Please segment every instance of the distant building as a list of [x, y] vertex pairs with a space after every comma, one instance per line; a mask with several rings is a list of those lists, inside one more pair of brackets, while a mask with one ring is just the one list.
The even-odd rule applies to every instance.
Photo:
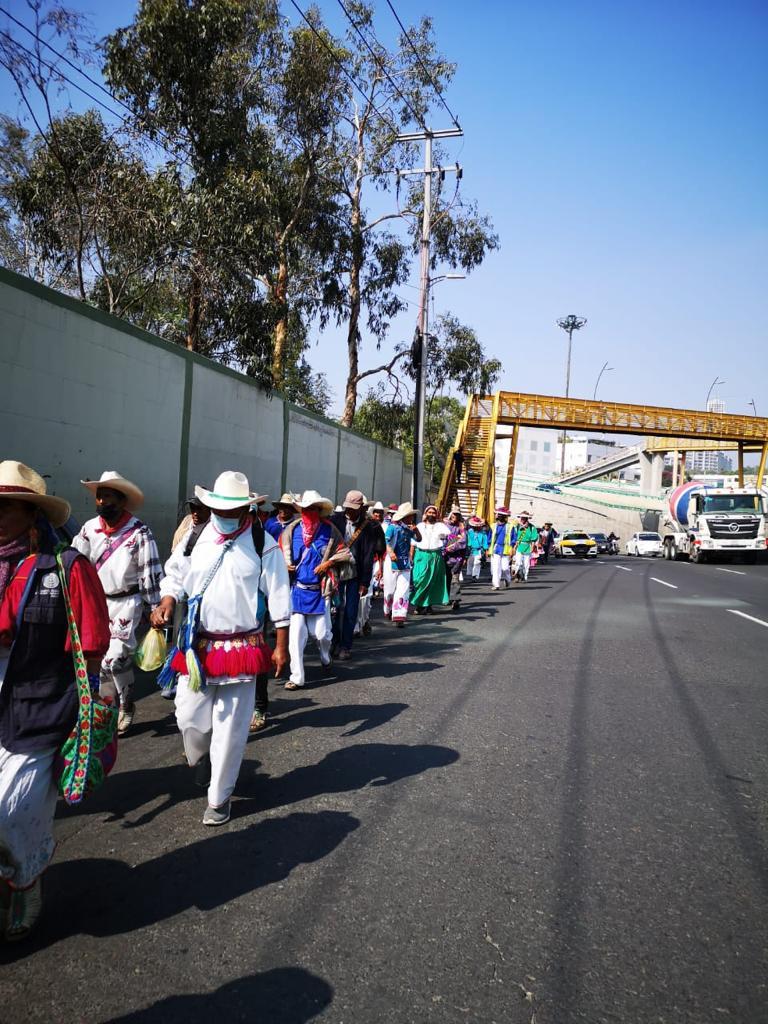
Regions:
[[[565, 444], [565, 473], [573, 472], [584, 468], [609, 456], [621, 454], [625, 446], [617, 444], [613, 441], [593, 438], [586, 435], [570, 435]], [[556, 459], [557, 472], [560, 472], [562, 443], [558, 440], [557, 446]]]

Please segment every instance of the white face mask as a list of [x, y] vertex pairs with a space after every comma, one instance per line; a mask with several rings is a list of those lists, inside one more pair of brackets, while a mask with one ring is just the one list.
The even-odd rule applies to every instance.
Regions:
[[217, 514], [216, 512], [212, 512], [210, 520], [215, 530], [219, 533], [225, 535], [231, 534], [237, 530], [240, 524], [240, 519], [227, 518]]

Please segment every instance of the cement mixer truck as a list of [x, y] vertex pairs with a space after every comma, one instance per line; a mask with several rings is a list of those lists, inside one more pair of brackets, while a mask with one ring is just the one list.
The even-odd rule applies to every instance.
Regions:
[[697, 480], [680, 485], [668, 495], [667, 508], [661, 515], [659, 526], [663, 545], [663, 557], [672, 560], [688, 557], [693, 563], [705, 562], [714, 555], [734, 558], [738, 556], [751, 563], [756, 561], [758, 553], [766, 550], [766, 500], [760, 491], [754, 488], [712, 488]]

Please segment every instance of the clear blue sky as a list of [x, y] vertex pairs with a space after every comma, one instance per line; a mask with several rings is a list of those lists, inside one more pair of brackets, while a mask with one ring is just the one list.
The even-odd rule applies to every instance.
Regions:
[[[554, 0], [467, 3], [447, 0], [431, 7], [440, 47], [459, 67], [447, 97], [467, 133], [464, 140], [450, 145], [449, 156], [464, 165], [463, 191], [493, 217], [502, 248], [466, 281], [442, 283], [435, 292], [436, 311], [451, 310], [477, 331], [488, 352], [504, 361], [502, 386], [511, 390], [563, 393], [565, 338], [555, 319], [571, 312], [588, 317], [588, 325], [575, 337], [572, 394], [589, 397], [606, 358], [615, 369], [602, 379], [601, 398], [641, 403], [700, 407], [716, 374], [727, 382], [716, 391], [732, 412], [750, 412], [753, 398], [761, 415], [768, 415], [768, 326], [764, 313], [768, 259], [768, 220], [766, 112], [768, 108], [768, 5], [750, 0], [684, 0], [638, 3]], [[312, 363], [328, 372], [338, 408], [343, 389], [341, 336], [330, 330], [309, 353]], [[69, 5], [91, 13], [98, 35], [130, 20], [136, 4], [71, 0]], [[384, 0], [377, 5], [376, 30], [382, 42], [394, 42], [396, 26]], [[398, 0], [396, 6], [407, 23], [429, 9], [419, 0]], [[319, 6], [336, 31], [344, 19], [335, 0], [320, 0]], [[413, 335], [415, 307], [394, 327], [393, 340]], [[377, 365], [384, 356], [369, 341], [363, 345], [363, 366]], [[4, 109], [16, 108], [5, 82], [0, 95]], [[24, 11], [20, 0], [10, 0], [14, 12]], [[435, 127], [446, 120], [435, 106]]]

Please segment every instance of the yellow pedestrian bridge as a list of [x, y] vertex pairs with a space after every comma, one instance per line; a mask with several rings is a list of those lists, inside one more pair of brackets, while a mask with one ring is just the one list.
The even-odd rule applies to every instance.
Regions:
[[[739, 481], [743, 484], [745, 452], [760, 452], [757, 485], [762, 486], [768, 455], [768, 418], [712, 412], [508, 392], [498, 392], [490, 396], [475, 395], [470, 398], [454, 444], [448, 455], [437, 502], [443, 510], [456, 503], [465, 515], [475, 514], [487, 520], [491, 516], [497, 497], [495, 442], [501, 438], [511, 439], [505, 483], [504, 504], [510, 501], [520, 427], [526, 427], [626, 434], [647, 438], [637, 456], [653, 467], [660, 487], [661, 477], [660, 465], [664, 453], [675, 452], [673, 477], [684, 469], [685, 452], [703, 450], [735, 450], [738, 454]], [[457, 482], [454, 455], [461, 452], [463, 461], [461, 482]], [[598, 472], [608, 473], [610, 467], [601, 467]]]

